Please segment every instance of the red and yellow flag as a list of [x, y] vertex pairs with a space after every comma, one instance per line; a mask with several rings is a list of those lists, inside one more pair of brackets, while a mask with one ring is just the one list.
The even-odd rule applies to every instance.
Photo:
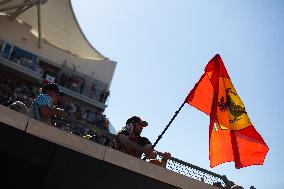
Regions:
[[234, 161], [236, 168], [240, 168], [252, 165], [256, 165], [263, 164], [266, 155], [268, 151], [268, 147], [262, 138], [253, 126], [248, 116], [244, 105], [237, 93], [228, 74], [220, 55], [217, 54], [210, 60], [205, 69], [205, 72], [195, 86], [190, 92], [186, 99], [186, 103], [191, 105], [210, 116], [209, 139], [209, 148], [210, 166], [213, 167], [225, 162]]

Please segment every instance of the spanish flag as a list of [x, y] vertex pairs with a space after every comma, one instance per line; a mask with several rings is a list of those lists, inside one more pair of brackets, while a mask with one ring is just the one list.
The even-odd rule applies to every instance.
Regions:
[[205, 68], [205, 72], [188, 95], [185, 102], [205, 113], [210, 116], [209, 137], [209, 150], [210, 166], [213, 167], [225, 162], [235, 161], [235, 168], [241, 168], [252, 165], [262, 165], [269, 149], [265, 142], [258, 132], [255, 129], [249, 118], [244, 105], [237, 93], [233, 85], [226, 69], [220, 55], [216, 54], [209, 62]]

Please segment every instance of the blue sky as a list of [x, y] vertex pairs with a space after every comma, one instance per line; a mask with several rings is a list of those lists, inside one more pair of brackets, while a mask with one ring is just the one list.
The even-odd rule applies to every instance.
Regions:
[[251, 120], [270, 148], [263, 166], [253, 166], [236, 170], [233, 163], [226, 163], [211, 169], [209, 165], [208, 140], [208, 133], [209, 117], [195, 109], [187, 105], [182, 110], [157, 146], [158, 151], [170, 151], [174, 157], [224, 175], [246, 188], [253, 185], [258, 189], [274, 189], [284, 188], [283, 160], [284, 130], [282, 125], [284, 121], [283, 83], [284, 17], [284, 1], [246, 0], [231, 1], [221, 0], [192, 1], [188, 0], [100, 0], [72, 0], [75, 12], [82, 29], [89, 40], [98, 51], [113, 60], [118, 62], [111, 86], [109, 105], [105, 112], [117, 130], [124, 126], [126, 120], [133, 115], [137, 115], [149, 122], [149, 126], [142, 133], [154, 142], [200, 77], [208, 61], [217, 53], [221, 55], [236, 89], [244, 103]]

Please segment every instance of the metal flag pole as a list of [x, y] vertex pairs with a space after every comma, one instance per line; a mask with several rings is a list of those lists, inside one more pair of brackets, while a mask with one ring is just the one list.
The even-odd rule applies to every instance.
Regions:
[[184, 101], [178, 110], [177, 110], [172, 118], [163, 131], [158, 137], [153, 146], [152, 145], [153, 150], [157, 144], [162, 137], [163, 135], [169, 127], [180, 111], [186, 102], [187, 101]]

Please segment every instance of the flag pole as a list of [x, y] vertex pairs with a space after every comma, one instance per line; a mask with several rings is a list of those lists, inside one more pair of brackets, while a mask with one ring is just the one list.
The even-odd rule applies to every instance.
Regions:
[[173, 117], [172, 118], [163, 131], [158, 137], [153, 146], [152, 145], [153, 150], [157, 144], [162, 137], [163, 135], [169, 127], [180, 111], [186, 102], [186, 100], [185, 100], [180, 107], [175, 113]]

